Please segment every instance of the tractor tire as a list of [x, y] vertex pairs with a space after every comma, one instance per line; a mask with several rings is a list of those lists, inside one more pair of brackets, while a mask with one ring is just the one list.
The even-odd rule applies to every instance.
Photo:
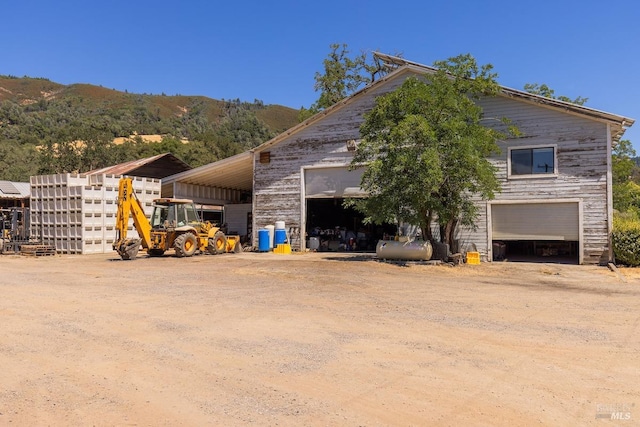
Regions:
[[173, 246], [175, 253], [177, 257], [190, 257], [194, 255], [197, 249], [197, 240], [196, 236], [191, 233], [185, 233], [180, 235], [175, 238]]
[[163, 255], [165, 251], [162, 249], [149, 249], [148, 251], [148, 255], [151, 257], [159, 257]]
[[226, 252], [227, 242], [227, 241], [226, 237], [224, 233], [220, 231], [219, 231], [217, 232], [216, 232], [212, 240], [213, 240], [213, 245], [211, 245], [211, 241], [210, 243], [210, 247], [212, 246], [212, 248], [215, 254], [221, 254]]

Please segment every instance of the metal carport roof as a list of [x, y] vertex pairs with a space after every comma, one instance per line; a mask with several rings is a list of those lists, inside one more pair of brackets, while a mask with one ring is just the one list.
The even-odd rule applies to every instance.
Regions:
[[162, 180], [163, 188], [167, 185], [172, 185], [176, 182], [213, 187], [246, 191], [252, 191], [253, 187], [253, 152], [247, 151], [222, 160], [167, 177]]

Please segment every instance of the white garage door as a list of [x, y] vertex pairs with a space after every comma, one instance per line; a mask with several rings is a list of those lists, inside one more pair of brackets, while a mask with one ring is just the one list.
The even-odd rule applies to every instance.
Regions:
[[533, 203], [511, 204], [491, 204], [492, 240], [552, 240], [579, 241], [580, 237], [579, 224], [579, 202], [559, 202], [557, 203]]
[[329, 198], [362, 197], [367, 195], [360, 187], [361, 180], [364, 168], [349, 171], [348, 167], [327, 167], [325, 168], [311, 168], [305, 170], [305, 198]]

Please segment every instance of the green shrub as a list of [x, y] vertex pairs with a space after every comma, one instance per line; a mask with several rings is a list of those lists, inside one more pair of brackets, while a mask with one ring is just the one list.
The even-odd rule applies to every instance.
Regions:
[[616, 261], [617, 263], [632, 266], [640, 266], [640, 221], [636, 215], [632, 214], [614, 214], [612, 238], [612, 243]]

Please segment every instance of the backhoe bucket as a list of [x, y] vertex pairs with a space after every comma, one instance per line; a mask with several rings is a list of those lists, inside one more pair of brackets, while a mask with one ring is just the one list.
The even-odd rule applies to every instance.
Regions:
[[143, 239], [128, 239], [120, 245], [116, 250], [123, 260], [128, 260], [135, 259], [139, 250], [142, 240]]

